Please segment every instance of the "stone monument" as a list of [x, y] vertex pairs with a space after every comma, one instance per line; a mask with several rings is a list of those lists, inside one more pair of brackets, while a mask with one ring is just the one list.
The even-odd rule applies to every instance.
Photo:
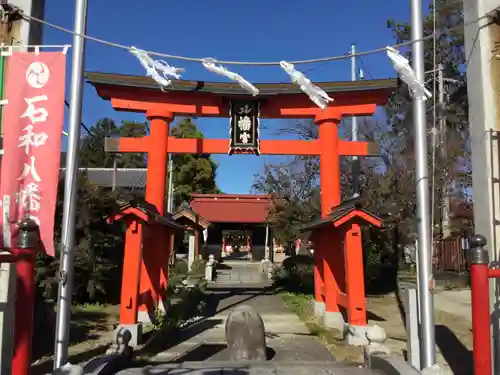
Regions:
[[240, 305], [233, 310], [229, 315], [226, 322], [225, 330], [226, 338], [230, 354], [230, 359], [235, 362], [250, 361], [267, 361], [266, 350], [265, 327], [262, 318], [256, 310], [247, 305]]

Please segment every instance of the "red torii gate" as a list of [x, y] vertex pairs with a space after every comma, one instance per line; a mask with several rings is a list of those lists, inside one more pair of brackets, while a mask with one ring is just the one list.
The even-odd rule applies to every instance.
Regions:
[[[182, 139], [169, 136], [169, 126], [176, 115], [214, 117], [229, 117], [231, 100], [249, 100], [259, 101], [259, 118], [300, 118], [313, 119], [319, 127], [319, 138], [315, 140], [260, 140], [260, 153], [270, 155], [320, 156], [321, 209], [323, 218], [327, 216], [332, 208], [340, 204], [340, 168], [339, 157], [344, 156], [378, 156], [378, 147], [372, 143], [343, 141], [339, 138], [338, 127], [344, 116], [372, 116], [378, 105], [384, 105], [397, 86], [397, 79], [389, 79], [320, 83], [316, 84], [336, 100], [324, 110], [319, 109], [295, 84], [258, 84], [259, 96], [253, 98], [236, 83], [216, 83], [196, 81], [173, 81], [166, 91], [161, 91], [156, 83], [148, 77], [86, 72], [86, 80], [96, 88], [99, 97], [110, 101], [115, 110], [145, 113], [150, 123], [150, 135], [140, 138], [107, 138], [106, 143], [106, 152], [142, 152], [148, 154], [148, 170], [146, 184], [146, 200], [156, 206], [159, 214], [163, 215], [165, 211], [167, 160], [169, 153], [228, 154], [230, 144], [228, 139]], [[165, 232], [159, 231], [153, 237], [145, 239], [143, 256], [155, 258], [155, 262], [147, 262], [159, 266], [168, 262], [169, 254], [169, 238], [165, 238]], [[324, 280], [333, 277], [329, 267], [323, 267], [325, 249], [317, 249], [315, 272], [315, 310], [321, 313], [325, 305], [322, 291], [325, 285]], [[152, 285], [149, 279], [149, 285], [141, 285], [141, 291], [148, 287], [153, 295], [160, 285]], [[160, 305], [159, 297], [154, 294], [154, 298]], [[339, 310], [328, 312], [340, 314]], [[163, 278], [160, 283], [167, 283]], [[335, 294], [323, 293], [327, 296]]]

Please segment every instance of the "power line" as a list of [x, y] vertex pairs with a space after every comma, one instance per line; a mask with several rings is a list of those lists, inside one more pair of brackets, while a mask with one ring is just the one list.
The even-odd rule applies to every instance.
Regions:
[[365, 72], [366, 72], [370, 79], [375, 79], [373, 75], [370, 72], [362, 57], [359, 57], [358, 59], [360, 62], [363, 68], [362, 70]]
[[[87, 133], [89, 135], [93, 137], [96, 137], [95, 134], [93, 134], [87, 126], [82, 122], [81, 121], [81, 126]], [[70, 108], [69, 102], [66, 100], [65, 99], [65, 104], [68, 109]]]
[[[98, 38], [84, 34], [75, 33], [74, 31], [38, 18], [33, 16], [22, 13], [20, 9], [23, 19], [35, 21], [58, 30], [74, 35], [79, 36], [88, 40], [113, 47], [130, 51], [132, 47]], [[359, 52], [353, 55], [351, 54], [328, 57], [304, 60], [289, 61], [289, 63], [297, 65], [342, 60], [349, 58], [362, 56], [385, 52], [388, 47], [383, 47], [372, 50]], [[153, 51], [145, 51], [148, 55], [172, 59], [202, 63], [206, 58], [199, 58], [167, 54]], [[219, 64], [234, 65], [272, 66], [279, 66], [281, 62], [258, 62], [217, 60]], [[460, 24], [450, 28], [442, 30], [440, 34], [445, 33], [449, 33], [463, 28], [467, 26], [478, 22], [491, 16], [492, 12], [472, 21]], [[396, 49], [409, 46], [415, 43], [429, 40], [435, 38], [435, 33], [422, 37], [417, 40], [413, 40], [389, 46]], [[498, 6], [494, 11], [500, 9]]]

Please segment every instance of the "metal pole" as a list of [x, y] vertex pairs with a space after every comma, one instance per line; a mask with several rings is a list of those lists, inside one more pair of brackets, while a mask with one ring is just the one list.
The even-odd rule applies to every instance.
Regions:
[[[429, 207], [429, 187], [427, 137], [426, 110], [425, 98], [414, 95], [413, 100], [413, 117], [415, 136], [416, 182], [418, 229], [418, 255], [417, 259], [419, 266], [418, 278], [419, 282], [419, 300], [421, 315], [421, 364], [423, 369], [433, 366], [436, 362], [434, 314], [433, 297], [430, 290], [431, 272], [431, 264], [430, 260], [431, 252], [430, 218]], [[412, 64], [417, 77], [421, 82], [425, 82], [424, 73], [424, 43], [421, 39], [423, 34], [422, 0], [411, 0], [411, 37], [414, 42], [412, 49]]]
[[167, 212], [172, 213], [173, 209], [173, 161], [172, 154], [169, 153], [168, 159], [169, 157], [168, 168], [169, 173], [168, 182], [168, 188], [167, 207]]
[[[359, 195], [359, 170], [360, 168], [359, 163], [360, 161], [358, 156], [352, 156], [352, 181], [353, 195], [355, 196]], [[356, 48], [355, 44], [351, 44], [351, 81], [357, 81], [356, 57], [354, 56], [356, 52]], [[357, 119], [354, 115], [352, 118], [352, 141], [358, 141], [358, 130]]]
[[115, 153], [113, 160], [113, 167], [112, 184], [112, 191], [114, 191], [116, 190], [117, 176], [116, 177], [117, 171], [117, 162], [116, 155]]
[[[438, 76], [438, 105], [439, 127], [439, 132], [441, 144], [440, 150], [441, 158], [441, 162], [447, 163], [447, 144], [446, 137], [445, 94], [443, 66], [442, 64], [438, 64], [437, 68]], [[450, 236], [449, 219], [449, 185], [445, 176], [444, 184], [441, 199], [441, 235], [445, 237]], [[442, 164], [444, 167], [444, 173], [447, 174], [447, 164]]]
[[439, 116], [439, 123], [441, 139], [442, 144], [441, 145], [441, 152], [444, 161], [446, 158], [446, 119], [445, 112], [446, 114], [445, 107], [445, 94], [444, 79], [443, 70], [444, 68], [442, 64], [438, 64], [437, 71], [438, 69], [438, 100], [439, 108], [438, 112]]
[[270, 259], [270, 254], [269, 249], [270, 251], [269, 242], [269, 224], [266, 224], [265, 233], [265, 258], [266, 260]]
[[87, 6], [87, 0], [75, 0], [75, 12], [72, 63], [68, 135], [68, 146], [67, 150], [64, 195], [60, 260], [60, 279], [59, 283], [54, 356], [54, 370], [67, 363], [68, 356], [70, 313], [73, 285], [75, 227], [77, 196], [78, 152], [79, 145], [82, 108], [83, 80], [85, 45], [85, 39], [79, 35], [85, 34], [86, 30]]

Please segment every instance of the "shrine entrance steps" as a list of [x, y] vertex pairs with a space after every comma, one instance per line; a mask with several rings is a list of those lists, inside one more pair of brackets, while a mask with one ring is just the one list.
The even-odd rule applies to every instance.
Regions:
[[267, 273], [262, 273], [262, 266], [260, 262], [255, 262], [240, 260], [225, 260], [217, 265], [217, 274], [214, 284], [224, 284], [222, 285], [232, 284], [236, 285], [241, 284], [261, 284], [269, 286], [271, 281], [267, 277]]
[[274, 289], [266, 285], [253, 283], [253, 286], [229, 285], [214, 284], [209, 286], [206, 316], [181, 332], [176, 344], [164, 352], [159, 353], [150, 360], [157, 363], [176, 363], [198, 361], [214, 362], [223, 361], [229, 361], [229, 353], [227, 349], [225, 335], [225, 323], [229, 314], [236, 306], [244, 304], [252, 307], [260, 313], [265, 324], [268, 360], [272, 362], [280, 361], [323, 362], [334, 363], [334, 358], [326, 347], [315, 337], [310, 335], [308, 328], [297, 316], [286, 308], [281, 297], [277, 295]]

